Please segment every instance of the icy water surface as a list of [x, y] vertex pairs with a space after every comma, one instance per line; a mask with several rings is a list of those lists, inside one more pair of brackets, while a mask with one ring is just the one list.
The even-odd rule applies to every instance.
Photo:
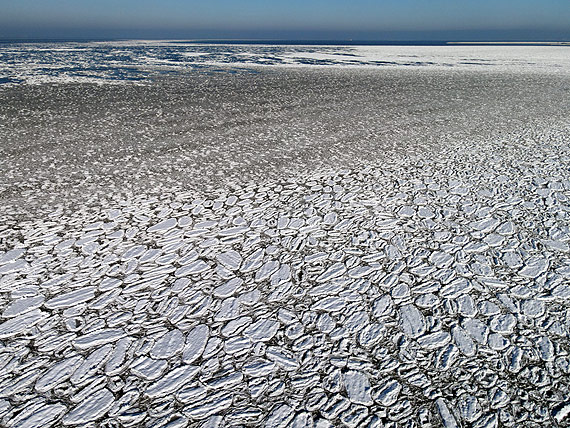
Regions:
[[142, 84], [162, 75], [197, 73], [250, 71], [255, 72], [268, 67], [308, 67], [393, 68], [414, 67], [473, 69], [487, 68], [496, 70], [517, 69], [539, 72], [563, 72], [570, 67], [568, 46], [379, 46], [291, 45], [275, 44], [213, 44], [182, 41], [116, 41], [112, 42], [37, 42], [33, 43], [17, 42], [0, 42], [0, 86], [5, 85], [78, 82], [109, 84], [127, 82], [137, 82]]
[[438, 69], [269, 68], [257, 73], [198, 73], [154, 78], [143, 86], [126, 82], [116, 86], [69, 83], [7, 86], [0, 91], [0, 191], [0, 425], [10, 427], [90, 426], [113, 427], [429, 427], [570, 426], [570, 205], [569, 76], [542, 63], [539, 70], [506, 66], [502, 72], [452, 68]]

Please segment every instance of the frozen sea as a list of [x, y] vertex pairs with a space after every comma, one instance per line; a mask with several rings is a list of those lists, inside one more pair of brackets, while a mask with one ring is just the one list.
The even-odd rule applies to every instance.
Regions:
[[570, 46], [363, 46], [190, 43], [182, 41], [117, 41], [113, 42], [0, 43], [0, 426], [12, 427], [416, 427], [568, 427], [570, 419]]

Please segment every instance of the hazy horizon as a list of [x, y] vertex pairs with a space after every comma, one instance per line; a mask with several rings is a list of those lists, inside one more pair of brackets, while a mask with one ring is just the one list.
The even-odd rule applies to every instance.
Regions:
[[107, 0], [92, 2], [64, 0], [47, 0], [41, 3], [30, 0], [15, 2], [0, 0], [0, 39], [54, 38], [213, 39], [363, 40], [434, 40], [481, 41], [502, 40], [549, 41], [570, 39], [570, 8], [564, 0], [532, 1], [468, 1], [461, 4], [447, 0], [438, 0], [427, 4], [419, 0], [373, 2], [369, 0], [359, 0], [348, 5], [339, 0], [302, 2], [296, 0], [283, 4], [268, 4], [258, 0], [247, 0], [238, 4], [227, 0], [204, 2], [183, 2], [179, 0], [167, 0], [162, 2], [125, 0], [118, 2]]

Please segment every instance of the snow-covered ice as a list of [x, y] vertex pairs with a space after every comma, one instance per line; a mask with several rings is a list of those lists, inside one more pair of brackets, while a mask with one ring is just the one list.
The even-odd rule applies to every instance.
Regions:
[[[183, 427], [292, 426], [405, 427], [570, 426], [570, 256], [570, 156], [567, 91], [570, 74], [556, 65], [568, 60], [555, 48], [409, 48], [400, 55], [425, 54], [417, 70], [350, 68], [347, 61], [373, 64], [382, 49], [325, 47], [305, 48], [218, 47], [205, 54], [184, 56], [213, 65], [243, 56], [243, 64], [260, 63], [271, 53], [277, 66], [254, 72], [166, 76], [117, 90], [89, 84], [8, 85], [0, 89], [0, 343], [0, 425], [10, 427], [90, 426]], [[281, 67], [304, 61], [345, 65], [337, 69]], [[61, 52], [70, 62], [122, 46], [101, 44], [99, 53]], [[29, 61], [51, 61], [34, 48], [3, 45], [0, 51], [29, 49]], [[499, 71], [492, 72], [472, 58], [467, 53], [484, 55]], [[125, 48], [138, 58], [151, 45], [134, 49], [130, 41]], [[162, 54], [152, 51], [144, 61], [157, 65]], [[11, 68], [32, 82], [35, 73]]]

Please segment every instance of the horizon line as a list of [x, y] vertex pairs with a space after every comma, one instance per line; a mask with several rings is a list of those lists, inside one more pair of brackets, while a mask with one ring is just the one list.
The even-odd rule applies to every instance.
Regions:
[[339, 42], [354, 44], [359, 43], [371, 44], [372, 43], [406, 44], [411, 43], [443, 43], [452, 45], [456, 44], [477, 45], [493, 44], [526, 45], [544, 45], [544, 44], [565, 46], [570, 45], [570, 39], [562, 40], [499, 40], [460, 40], [438, 39], [414, 39], [402, 40], [380, 39], [326, 38], [175, 38], [153, 37], [0, 37], [0, 42], [13, 41], [126, 41], [154, 41], [196, 43], [227, 43], [231, 42], [236, 43], [246, 43], [250, 42], [259, 43], [289, 43], [310, 42], [314, 43]]

